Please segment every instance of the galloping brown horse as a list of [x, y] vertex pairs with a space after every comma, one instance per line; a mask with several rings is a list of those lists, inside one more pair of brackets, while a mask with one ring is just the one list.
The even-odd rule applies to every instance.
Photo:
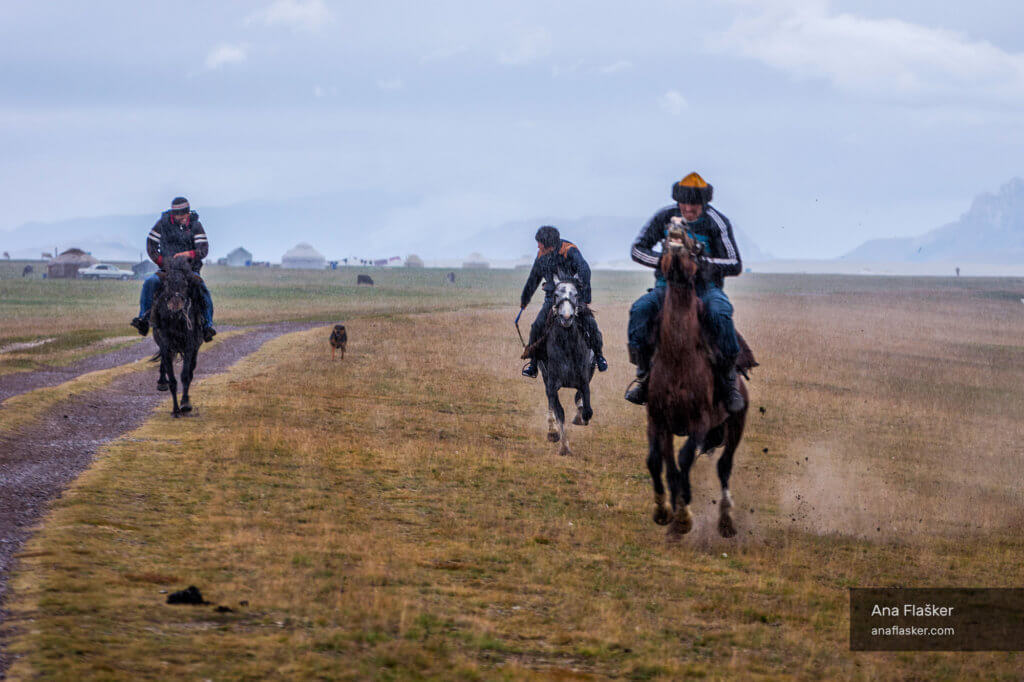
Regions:
[[[667, 536], [673, 542], [692, 529], [690, 469], [698, 449], [705, 453], [724, 443], [724, 450], [717, 464], [722, 493], [719, 509], [718, 533], [727, 538], [737, 535], [731, 512], [733, 503], [728, 486], [735, 451], [741, 439], [745, 423], [746, 406], [741, 412], [730, 414], [716, 395], [709, 343], [702, 333], [700, 323], [700, 302], [695, 289], [698, 266], [696, 258], [699, 246], [679, 225], [669, 227], [659, 267], [667, 282], [666, 298], [663, 306], [658, 349], [652, 361], [647, 407], [649, 452], [647, 462], [652, 478], [655, 495], [653, 519], [658, 524], [669, 525]], [[673, 435], [685, 436], [687, 440], [679, 452], [678, 467], [674, 455]], [[666, 498], [662, 477], [663, 464], [667, 471], [670, 498]], [[745, 404], [748, 400], [746, 388], [742, 380], [737, 379]]]

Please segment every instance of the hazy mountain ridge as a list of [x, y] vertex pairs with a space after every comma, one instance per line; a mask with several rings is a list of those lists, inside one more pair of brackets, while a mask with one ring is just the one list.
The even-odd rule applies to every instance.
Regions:
[[[212, 259], [222, 257], [240, 245], [253, 253], [255, 260], [279, 262], [282, 254], [299, 242], [308, 242], [330, 260], [348, 257], [381, 258], [414, 253], [426, 259], [459, 259], [477, 251], [490, 260], [532, 259], [536, 252], [534, 234], [540, 225], [551, 224], [559, 228], [565, 238], [579, 245], [589, 262], [628, 261], [630, 246], [645, 219], [597, 216], [569, 219], [549, 217], [506, 222], [498, 225], [468, 224], [458, 229], [456, 235], [438, 238], [435, 226], [419, 226], [413, 217], [421, 198], [382, 193], [348, 192], [278, 201], [260, 200], [219, 207], [195, 207], [209, 235]], [[161, 211], [149, 214], [105, 216], [73, 219], [50, 223], [27, 223], [9, 232], [0, 232], [0, 251], [9, 251], [13, 257], [38, 258], [42, 252], [78, 247], [103, 259], [134, 260], [144, 256], [146, 236]], [[738, 228], [735, 233], [744, 262], [770, 259]]]
[[[536, 253], [535, 232], [539, 226], [547, 224], [557, 226], [563, 238], [577, 244], [589, 262], [629, 261], [631, 245], [647, 218], [632, 218], [597, 216], [588, 216], [576, 219], [542, 218], [538, 219], [513, 221], [483, 231], [466, 240], [471, 250], [480, 252], [489, 257], [515, 258], [521, 256], [527, 256], [532, 259]], [[734, 233], [743, 262], [768, 261], [772, 257], [762, 251], [741, 229], [734, 227]]]
[[1024, 179], [1014, 178], [1001, 187], [997, 193], [984, 193], [974, 199], [969, 210], [957, 220], [916, 237], [870, 240], [841, 257], [845, 260], [869, 262], [952, 262], [1002, 264], [1024, 262]]

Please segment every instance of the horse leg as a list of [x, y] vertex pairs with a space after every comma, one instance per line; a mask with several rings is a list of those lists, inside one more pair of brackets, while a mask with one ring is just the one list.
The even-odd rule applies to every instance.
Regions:
[[164, 350], [161, 357], [161, 373], [166, 377], [169, 390], [172, 396], [172, 416], [176, 418], [181, 415], [177, 395], [177, 381], [174, 372], [173, 357], [173, 353]]
[[[689, 507], [692, 498], [689, 475], [691, 466], [694, 460], [696, 447], [699, 439], [691, 434], [679, 452], [679, 469], [675, 472], [678, 479], [678, 491], [679, 497], [675, 499], [675, 516], [669, 530], [670, 537], [674, 535], [680, 536], [689, 532], [693, 526], [693, 517]], [[669, 448], [668, 461], [674, 465], [671, 448]]]
[[583, 408], [583, 400], [581, 391], [577, 389], [574, 399], [574, 403], [577, 409], [577, 411], [572, 422], [575, 425], [586, 425], [586, 422], [584, 421], [582, 412]]
[[183, 358], [183, 364], [181, 377], [183, 389], [182, 391], [181, 412], [190, 412], [192, 409], [189, 396], [189, 389], [194, 373], [197, 355], [194, 351], [186, 354]]
[[[649, 418], [648, 423], [648, 440], [649, 450], [647, 460], [647, 465], [651, 475], [654, 492], [654, 504], [652, 516], [654, 523], [661, 525], [668, 525], [672, 515], [672, 509], [668, 502], [662, 477], [663, 463], [663, 452], [662, 437], [667, 436], [671, 441], [671, 434], [654, 426], [653, 422]], [[671, 451], [671, 443], [668, 447]]]
[[588, 425], [593, 416], [593, 410], [591, 404], [591, 397], [589, 383], [585, 383], [582, 388], [582, 397], [583, 401], [582, 414], [584, 425]]
[[745, 411], [733, 415], [728, 421], [726, 428], [725, 446], [722, 454], [717, 463], [717, 469], [722, 491], [722, 497], [719, 509], [719, 521], [718, 528], [720, 535], [726, 538], [733, 538], [737, 533], [731, 511], [734, 505], [729, 489], [729, 481], [733, 464], [733, 457], [741, 439], [744, 427], [745, 417]]
[[559, 399], [557, 387], [550, 387], [548, 391], [549, 405], [549, 430], [548, 439], [552, 442], [562, 441], [559, 450], [559, 454], [563, 456], [571, 454], [571, 452], [566, 441], [565, 428], [565, 413]]
[[548, 427], [548, 432], [547, 437], [550, 442], [559, 442], [561, 436], [560, 421], [557, 416], [560, 412], [564, 416], [564, 412], [561, 407], [557, 392], [557, 389], [553, 389], [546, 387], [549, 408], [547, 421]]
[[161, 351], [161, 360], [159, 372], [159, 376], [157, 384], [157, 391], [168, 391], [168, 385], [167, 374], [163, 364], [162, 353], [164, 351]]
[[581, 425], [588, 425], [593, 416], [593, 410], [591, 406], [591, 401], [589, 384], [587, 382], [581, 389], [577, 390], [575, 397], [575, 404], [577, 408], [577, 413], [572, 424]]

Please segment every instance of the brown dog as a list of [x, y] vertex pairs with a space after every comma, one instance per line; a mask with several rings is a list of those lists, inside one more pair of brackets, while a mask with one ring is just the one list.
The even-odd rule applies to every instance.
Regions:
[[332, 350], [332, 360], [334, 359], [336, 350], [341, 350], [341, 359], [343, 359], [345, 353], [347, 341], [347, 336], [346, 329], [344, 325], [339, 324], [335, 326], [329, 339]]

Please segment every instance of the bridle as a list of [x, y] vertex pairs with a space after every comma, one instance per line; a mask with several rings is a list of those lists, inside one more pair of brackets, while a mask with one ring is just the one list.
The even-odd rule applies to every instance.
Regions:
[[165, 307], [172, 300], [177, 297], [183, 298], [183, 305], [177, 310], [173, 310], [168, 307], [168, 311], [175, 317], [184, 316], [186, 327], [190, 332], [194, 329], [194, 323], [192, 317], [193, 309], [193, 305], [189, 290], [193, 283], [190, 275], [182, 273], [182, 280], [184, 284], [184, 291], [167, 291], [168, 283], [171, 278], [169, 273], [165, 273], [161, 279], [161, 283], [164, 290], [161, 295], [165, 298]]
[[[685, 230], [683, 221], [674, 219], [666, 232], [666, 236], [662, 245], [662, 257], [669, 256], [674, 258], [679, 253], [684, 250], [691, 261], [695, 263], [703, 250], [703, 244], [689, 235]], [[663, 271], [662, 274], [669, 280], [668, 273]]]
[[[556, 283], [554, 303], [552, 307], [552, 311], [557, 317], [561, 325], [566, 328], [570, 327], [574, 324], [578, 311], [578, 301], [579, 291], [578, 287], [574, 282], [568, 281], [564, 281]], [[567, 317], [561, 312], [566, 304], [570, 307], [571, 312]]]

